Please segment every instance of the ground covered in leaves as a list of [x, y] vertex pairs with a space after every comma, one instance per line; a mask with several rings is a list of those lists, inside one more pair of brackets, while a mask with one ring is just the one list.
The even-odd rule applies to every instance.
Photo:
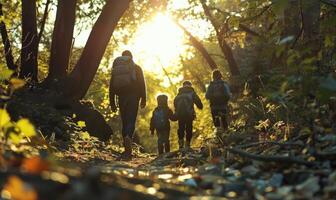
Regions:
[[27, 158], [19, 154], [6, 151], [1, 158], [0, 184], [1, 190], [1, 199], [33, 200], [38, 199], [161, 199], [293, 199], [332, 199], [336, 193], [335, 147], [336, 137], [331, 135], [317, 135], [313, 143], [311, 135], [301, 135], [285, 142], [260, 140], [246, 135], [225, 136], [222, 140], [212, 139], [205, 141], [203, 147], [172, 152], [159, 156], [142, 153], [140, 147], [134, 144], [134, 158], [130, 161], [124, 161], [119, 159], [121, 148], [113, 144], [103, 143], [92, 137], [74, 140], [67, 148], [60, 148], [55, 145], [53, 152], [43, 151], [38, 155]]

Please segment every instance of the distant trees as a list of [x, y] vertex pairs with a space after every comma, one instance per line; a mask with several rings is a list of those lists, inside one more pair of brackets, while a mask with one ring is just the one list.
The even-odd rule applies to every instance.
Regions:
[[[54, 24], [50, 51], [49, 72], [46, 81], [48, 85], [61, 82], [72, 87], [63, 87], [61, 92], [69, 98], [76, 99], [80, 99], [84, 97], [97, 70], [107, 45], [119, 21], [129, 6], [132, 0], [107, 0], [91, 32], [82, 54], [71, 74], [67, 74], [73, 42], [73, 36], [76, 18], [77, 0], [57, 0], [57, 7], [56, 18]], [[42, 35], [38, 35], [37, 20], [37, 2], [32, 0], [21, 0], [21, 7], [22, 11], [21, 16], [21, 28], [22, 32], [21, 43], [20, 64], [17, 68], [14, 62], [7, 30], [3, 20], [0, 25], [8, 69], [17, 70], [20, 78], [28, 79], [34, 82], [38, 82], [38, 65], [39, 41]], [[42, 21], [40, 33], [42, 33], [44, 28], [47, 13], [44, 13]], [[47, 0], [45, 12], [47, 12], [50, 0]], [[2, 4], [0, 4], [1, 12], [0, 14], [3, 15], [2, 8]]]

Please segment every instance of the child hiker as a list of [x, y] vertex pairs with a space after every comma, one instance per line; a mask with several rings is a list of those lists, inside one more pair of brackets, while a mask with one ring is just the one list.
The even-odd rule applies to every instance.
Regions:
[[[196, 93], [192, 86], [192, 83], [189, 81], [185, 81], [184, 80], [183, 85], [180, 89], [179, 87], [178, 95], [175, 97], [174, 102], [175, 112], [178, 122], [178, 127], [179, 147], [180, 149], [184, 148], [184, 144], [185, 142], [185, 146], [189, 148], [191, 143], [193, 127], [193, 122], [196, 117], [196, 114], [194, 108], [194, 103], [199, 109], [203, 109], [203, 105], [199, 97]], [[184, 142], [184, 140], [185, 135], [186, 136], [186, 140]]]
[[231, 94], [229, 86], [222, 78], [222, 73], [218, 70], [214, 70], [212, 75], [213, 80], [209, 85], [206, 92], [206, 97], [210, 102], [211, 111], [214, 125], [217, 129], [218, 132], [218, 128], [223, 128], [225, 132], [228, 128], [228, 124], [226, 114], [227, 116], [228, 108], [228, 101], [230, 100]]
[[168, 106], [168, 96], [166, 95], [159, 95], [157, 98], [157, 103], [158, 105], [153, 112], [150, 124], [150, 131], [153, 136], [156, 129], [158, 140], [158, 153], [160, 154], [170, 152], [170, 143], [169, 139], [170, 133], [170, 124], [169, 120], [173, 120], [173, 112]]

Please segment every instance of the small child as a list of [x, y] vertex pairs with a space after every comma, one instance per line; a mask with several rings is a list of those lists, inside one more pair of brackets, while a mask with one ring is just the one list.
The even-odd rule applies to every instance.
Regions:
[[218, 128], [223, 128], [225, 132], [228, 128], [227, 114], [228, 112], [228, 101], [230, 100], [231, 96], [231, 92], [229, 86], [227, 82], [223, 80], [223, 76], [219, 70], [214, 70], [212, 76], [213, 80], [208, 87], [206, 93], [206, 97], [210, 102], [210, 106], [214, 125], [217, 129], [218, 131]]
[[156, 130], [158, 138], [158, 153], [160, 154], [170, 152], [170, 143], [169, 139], [170, 133], [170, 124], [169, 120], [173, 120], [174, 116], [173, 112], [168, 106], [168, 96], [166, 95], [160, 95], [157, 97], [157, 101], [158, 105], [153, 112], [150, 124], [150, 130], [152, 135], [154, 135], [155, 130]]
[[180, 89], [179, 87], [178, 93], [174, 100], [175, 112], [176, 117], [178, 121], [178, 129], [179, 145], [179, 149], [183, 149], [185, 147], [190, 148], [192, 136], [193, 128], [193, 122], [196, 118], [196, 114], [194, 108], [195, 104], [198, 109], [203, 109], [203, 105], [200, 98], [196, 93], [190, 81], [185, 81], [184, 80], [183, 85]]

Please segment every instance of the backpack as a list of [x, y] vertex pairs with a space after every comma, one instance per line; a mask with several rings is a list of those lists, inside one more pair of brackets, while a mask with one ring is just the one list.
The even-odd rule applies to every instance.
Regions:
[[112, 82], [114, 90], [118, 93], [122, 90], [129, 87], [130, 86], [136, 81], [136, 72], [135, 65], [133, 61], [130, 57], [126, 56], [121, 56], [117, 58], [116, 58], [113, 63], [112, 76]]
[[167, 114], [163, 108], [156, 108], [153, 114], [153, 124], [155, 129], [159, 131], [166, 130], [168, 129], [169, 125], [169, 120], [167, 116]]
[[193, 93], [191, 92], [187, 92], [189, 93], [181, 93], [178, 95], [177, 96], [175, 100], [176, 102], [176, 114], [179, 119], [189, 119], [194, 117], [194, 110]]
[[212, 101], [217, 104], [221, 104], [226, 103], [229, 101], [230, 97], [230, 93], [228, 89], [228, 85], [224, 82], [220, 81], [218, 82], [213, 82], [212, 85]]

